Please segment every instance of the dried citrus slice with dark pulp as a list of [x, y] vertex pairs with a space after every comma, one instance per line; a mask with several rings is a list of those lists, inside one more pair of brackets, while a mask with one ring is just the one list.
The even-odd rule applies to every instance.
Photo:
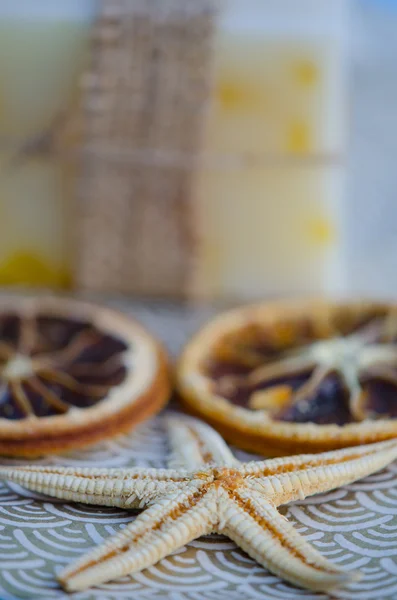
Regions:
[[210, 422], [230, 441], [248, 450], [270, 455], [304, 452], [315, 452], [391, 438], [397, 436], [397, 308], [387, 304], [367, 302], [333, 303], [304, 301], [300, 302], [280, 302], [244, 307], [219, 316], [199, 332], [186, 347], [178, 365], [178, 384], [181, 400], [187, 409]]
[[53, 297], [40, 298], [9, 298], [0, 300], [0, 453], [6, 455], [33, 456], [82, 446], [126, 430], [159, 410], [169, 398], [170, 386], [165, 354], [157, 342], [137, 322], [113, 310], [83, 302]]

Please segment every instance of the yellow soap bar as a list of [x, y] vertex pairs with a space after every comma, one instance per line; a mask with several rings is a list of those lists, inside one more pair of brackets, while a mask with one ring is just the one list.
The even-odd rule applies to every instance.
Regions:
[[[245, 8], [235, 1], [230, 4], [230, 14], [223, 17], [216, 39], [212, 98], [204, 139], [205, 164], [196, 178], [195, 197], [200, 233], [198, 247], [197, 269], [193, 284], [196, 293], [205, 297], [249, 299], [276, 293], [316, 292], [336, 290], [341, 282], [339, 255], [341, 243], [345, 139], [345, 95], [342, 33], [337, 28], [342, 22], [341, 1], [330, 6], [321, 0], [315, 6], [307, 0], [293, 4], [290, 0], [280, 0], [279, 4], [249, 0]], [[293, 6], [301, 6], [302, 14], [293, 13]]]
[[[29, 153], [14, 162], [12, 149], [1, 146], [0, 167], [0, 284], [17, 283], [64, 286], [70, 281], [73, 230], [87, 211], [89, 224], [76, 254], [86, 252], [90, 272], [124, 262], [121, 279], [128, 279], [130, 267], [144, 283], [134, 288], [134, 272], [129, 286], [113, 277], [114, 267], [102, 279], [106, 284], [114, 279], [113, 289], [162, 291], [155, 275], [147, 288], [143, 285], [159, 265], [154, 251], [162, 252], [161, 271], [182, 288], [171, 291], [176, 295], [185, 295], [187, 286], [193, 295], [209, 298], [253, 298], [281, 292], [307, 292], [334, 289], [338, 280], [344, 147], [343, 0], [227, 0], [221, 6], [214, 39], [213, 74], [206, 122], [202, 134], [197, 171], [185, 173], [184, 164], [168, 170], [167, 140], [177, 136], [182, 125], [178, 112], [162, 113], [162, 77], [150, 51], [144, 67], [131, 56], [131, 72], [126, 68], [126, 77], [136, 78], [130, 88], [136, 96], [108, 101], [106, 86], [116, 85], [105, 69], [114, 67], [106, 40], [92, 49], [101, 53], [99, 78], [85, 77], [86, 91], [91, 86], [95, 93], [90, 97], [91, 123], [104, 125], [117, 130], [111, 139], [117, 146], [123, 125], [115, 115], [119, 107], [144, 106], [142, 136], [128, 142], [132, 157], [130, 181], [125, 177], [125, 197], [116, 199], [108, 192], [109, 176], [99, 190], [80, 187], [78, 199], [90, 205], [70, 216], [71, 190], [77, 188], [66, 153]], [[8, 6], [12, 14], [0, 13], [0, 140], [10, 140], [15, 150], [49, 129], [52, 122], [74, 104], [91, 22], [82, 12], [96, 4], [90, 0], [37, 0], [21, 0]], [[163, 191], [168, 185], [170, 204], [178, 205], [178, 210], [170, 211], [170, 237], [183, 242], [174, 250], [155, 247], [157, 225], [165, 214]], [[159, 95], [152, 104], [155, 115], [146, 116], [146, 74]], [[133, 246], [114, 224], [122, 221], [123, 233], [133, 230], [145, 237]], [[138, 187], [147, 206], [137, 212], [133, 191]], [[145, 158], [166, 158], [164, 170], [155, 165], [151, 172]], [[100, 217], [113, 211], [115, 218], [96, 231]], [[157, 14], [147, 12], [155, 27], [160, 27]], [[110, 156], [109, 173], [119, 169]], [[103, 32], [112, 34], [112, 24], [105, 23]], [[187, 264], [188, 276], [175, 272]], [[97, 80], [101, 81], [103, 96], [98, 96]], [[96, 141], [94, 128], [88, 147]], [[175, 66], [180, 68], [181, 57], [176, 55]], [[167, 110], [174, 104], [169, 92]], [[147, 52], [146, 37], [139, 41]], [[128, 218], [137, 219], [128, 229]], [[98, 117], [98, 98], [103, 112]], [[104, 4], [102, 19], [108, 19]], [[124, 14], [118, 19], [122, 30]], [[186, 149], [187, 165], [191, 157]]]
[[34, 285], [50, 287], [63, 287], [70, 282], [68, 258], [69, 254], [68, 243], [68, 205], [64, 194], [66, 173], [60, 162], [41, 159], [32, 159], [14, 166], [12, 162], [12, 155], [4, 154], [0, 160], [0, 285], [17, 284]]
[[46, 152], [45, 146], [43, 152], [20, 154], [20, 148], [29, 146], [29, 142], [49, 130], [53, 121], [69, 109], [75, 98], [85, 50], [87, 46], [90, 27], [86, 20], [84, 4], [88, 5], [86, 0], [56, 3], [43, 0], [33, 3], [28, 0], [21, 0], [17, 3], [6, 3], [0, 7], [0, 274], [0, 285], [19, 284], [52, 287], [64, 287], [70, 284], [71, 273], [70, 256], [73, 223], [70, 218], [71, 169], [68, 160]]

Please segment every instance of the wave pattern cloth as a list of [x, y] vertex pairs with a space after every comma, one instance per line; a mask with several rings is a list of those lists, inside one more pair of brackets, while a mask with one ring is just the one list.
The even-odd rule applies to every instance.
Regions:
[[[58, 600], [71, 597], [75, 600], [110, 600], [131, 598], [157, 600], [238, 600], [242, 597], [249, 599], [290, 600], [328, 600], [327, 594], [301, 590], [272, 575], [245, 554], [226, 536], [205, 536], [192, 542], [147, 570], [130, 577], [70, 596], [57, 587], [54, 574], [59, 573], [69, 564], [110, 536], [122, 530], [131, 520], [131, 511], [78, 504], [70, 504], [27, 491], [18, 485], [1, 483], [0, 491], [0, 599], [7, 600], [22, 598]], [[333, 563], [349, 570], [359, 570], [364, 576], [362, 580], [339, 592], [333, 592], [332, 597], [347, 600], [393, 600], [397, 594], [397, 463], [393, 463], [388, 468], [365, 479], [328, 493], [315, 496], [280, 509], [300, 534]], [[110, 442], [105, 442], [88, 450], [36, 461], [35, 464], [69, 465], [73, 467], [163, 467], [168, 450], [167, 439], [160, 419], [156, 419], [128, 436], [122, 436]], [[208, 318], [209, 313], [183, 314], [168, 308], [144, 309], [134, 305], [132, 313], [161, 334], [173, 352], [177, 352], [187, 333], [197, 328], [201, 321]], [[253, 456], [237, 451], [235, 456], [244, 461], [253, 460]], [[3, 464], [16, 465], [18, 461], [2, 459]]]
[[[361, 476], [385, 465], [397, 456], [397, 444], [393, 441], [308, 457], [298, 457], [243, 463], [235, 459], [217, 433], [198, 420], [179, 415], [165, 419], [170, 435], [174, 470], [131, 470], [129, 479], [117, 468], [117, 495], [110, 478], [98, 492], [96, 480], [104, 475], [103, 469], [90, 469], [89, 474], [73, 467], [64, 473], [61, 466], [46, 467], [32, 466], [26, 468], [0, 467], [0, 475], [37, 490], [49, 489], [51, 494], [76, 500], [78, 495], [92, 503], [92, 482], [98, 495], [96, 504], [137, 507], [149, 505], [139, 518], [118, 535], [73, 563], [60, 573], [60, 578], [69, 590], [83, 590], [87, 587], [118, 578], [132, 570], [138, 575], [151, 578], [147, 570], [140, 572], [146, 565], [161, 572], [163, 564], [158, 564], [159, 557], [170, 563], [169, 554], [175, 551], [182, 552], [184, 544], [214, 530], [224, 532], [261, 563], [293, 582], [316, 589], [342, 587], [356, 580], [348, 563], [348, 574], [342, 565], [330, 562], [298, 534], [285, 518], [277, 513], [275, 506], [322, 489], [327, 489]], [[44, 523], [45, 533], [36, 537], [51, 546], [67, 546], [67, 536], [48, 539], [48, 524]], [[179, 557], [190, 572], [196, 569], [195, 563], [183, 562], [187, 557], [183, 552]], [[255, 573], [260, 576], [254, 563], [248, 571], [250, 581]], [[25, 534], [24, 539], [27, 548], [35, 548]], [[103, 516], [97, 512], [90, 517], [97, 521]], [[83, 491], [81, 484], [87, 482], [91, 489]], [[183, 476], [183, 470], [193, 471], [194, 475]], [[74, 471], [80, 475], [80, 479], [69, 475]], [[177, 594], [178, 584], [175, 580], [173, 591]], [[61, 554], [62, 563], [70, 560]], [[238, 569], [231, 569], [233, 579]], [[278, 581], [271, 575], [272, 584]], [[224, 466], [213, 469], [213, 464]], [[182, 578], [177, 576], [180, 585]]]

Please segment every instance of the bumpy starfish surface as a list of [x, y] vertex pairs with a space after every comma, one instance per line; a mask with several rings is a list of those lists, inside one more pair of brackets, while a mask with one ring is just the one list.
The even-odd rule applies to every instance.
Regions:
[[64, 500], [125, 508], [148, 508], [123, 530], [64, 570], [58, 579], [68, 591], [79, 590], [140, 571], [152, 565], [167, 555], [201, 535], [217, 532], [227, 535], [259, 563], [281, 577], [297, 585], [315, 590], [327, 590], [344, 585], [356, 579], [358, 574], [344, 571], [321, 556], [292, 526], [277, 510], [277, 506], [350, 483], [382, 468], [397, 457], [397, 440], [384, 442], [314, 455], [304, 455], [244, 463], [239, 462], [216, 432], [201, 421], [180, 415], [167, 418], [172, 451], [170, 469], [152, 469], [140, 468], [118, 469], [67, 468], [38, 466], [0, 467], [0, 478], [18, 483], [31, 490], [47, 494]]

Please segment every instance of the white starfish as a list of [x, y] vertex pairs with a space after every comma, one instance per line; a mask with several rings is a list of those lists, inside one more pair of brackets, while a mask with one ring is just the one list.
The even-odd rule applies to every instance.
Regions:
[[275, 508], [280, 505], [353, 482], [382, 468], [397, 457], [397, 440], [356, 447], [314, 455], [302, 455], [269, 460], [240, 463], [215, 431], [201, 421], [180, 415], [167, 418], [173, 452], [170, 469], [148, 469], [144, 468], [114, 469], [71, 468], [36, 466], [0, 467], [0, 478], [18, 483], [29, 489], [69, 501], [120, 507], [125, 509], [149, 507], [126, 528], [64, 570], [59, 577], [61, 584], [69, 591], [79, 590], [143, 570], [200, 535], [218, 532], [227, 535], [259, 563], [274, 573], [297, 585], [315, 590], [327, 590], [345, 585], [357, 578], [357, 574], [344, 571], [320, 555]]

